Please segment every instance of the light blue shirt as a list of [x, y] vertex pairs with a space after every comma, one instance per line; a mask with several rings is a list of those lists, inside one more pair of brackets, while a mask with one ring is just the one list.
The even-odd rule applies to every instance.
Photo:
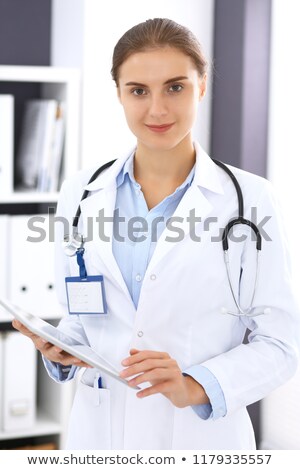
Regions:
[[[164, 230], [167, 220], [172, 216], [185, 193], [193, 181], [195, 166], [191, 171], [184, 182], [170, 195], [150, 210], [149, 210], [140, 185], [136, 181], [134, 177], [134, 155], [133, 153], [125, 163], [117, 178], [117, 194], [115, 207], [121, 220], [125, 219], [121, 224], [115, 217], [114, 234], [119, 234], [118, 239], [113, 238], [112, 247], [114, 255], [136, 308], [138, 304], [143, 278], [156, 246], [157, 241]], [[194, 411], [203, 419], [211, 418], [216, 419], [226, 414], [226, 408], [225, 399], [221, 388], [215, 376], [206, 368], [199, 365], [183, 371], [183, 375], [190, 375], [203, 386], [210, 400], [210, 404], [193, 406]], [[136, 217], [134, 227], [143, 230], [128, 234], [128, 220]], [[156, 229], [148, 232], [144, 231], [148, 226]], [[133, 241], [135, 236], [137, 240]]]
[[[150, 210], [149, 210], [140, 185], [136, 181], [134, 177], [134, 153], [126, 161], [116, 179], [117, 193], [115, 209], [118, 216], [114, 218], [114, 235], [112, 245], [114, 255], [134, 304], [137, 309], [143, 279], [148, 265], [152, 257], [157, 242], [165, 227], [167, 220], [172, 216], [185, 193], [193, 181], [195, 166], [191, 171], [184, 182], [170, 195]], [[224, 395], [219, 383], [215, 377], [207, 368], [200, 365], [195, 365], [183, 371], [183, 375], [189, 375], [202, 385], [210, 400], [210, 404], [191, 406], [201, 419], [216, 419], [226, 415], [227, 410]], [[74, 365], [70, 368], [52, 364], [45, 360], [49, 371], [57, 380], [63, 381], [68, 380], [74, 375], [76, 369]], [[128, 224], [130, 218], [132, 226], [136, 231], [130, 231]], [[147, 227], [151, 227], [153, 232], [147, 231]]]

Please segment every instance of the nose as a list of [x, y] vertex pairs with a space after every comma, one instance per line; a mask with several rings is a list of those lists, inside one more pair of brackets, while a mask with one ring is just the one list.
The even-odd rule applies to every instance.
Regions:
[[168, 111], [166, 103], [164, 98], [162, 95], [157, 93], [158, 94], [152, 94], [151, 99], [149, 111], [149, 114], [151, 118], [159, 118], [167, 115]]

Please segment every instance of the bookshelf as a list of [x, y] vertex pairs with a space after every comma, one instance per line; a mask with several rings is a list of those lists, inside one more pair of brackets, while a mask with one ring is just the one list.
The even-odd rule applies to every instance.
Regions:
[[[13, 273], [23, 271], [16, 266], [17, 259], [14, 255], [18, 233], [24, 233], [24, 224], [27, 216], [46, 214], [49, 207], [55, 208], [59, 192], [20, 191], [15, 188], [15, 159], [19, 144], [24, 105], [28, 99], [53, 99], [64, 102], [66, 111], [64, 143], [60, 182], [78, 170], [80, 165], [80, 104], [81, 84], [79, 69], [44, 66], [6, 66], [0, 65], [0, 95], [14, 95], [14, 106], [13, 145], [14, 149], [12, 161], [2, 161], [0, 141], [0, 167], [10, 167], [6, 177], [12, 179], [5, 187], [10, 189], [4, 191], [0, 189], [0, 254], [2, 262], [0, 268], [0, 295], [6, 296], [16, 303], [20, 303], [24, 290], [24, 305], [28, 311], [31, 303], [36, 308], [41, 299], [37, 302], [36, 295], [30, 284], [30, 276], [24, 276], [23, 286], [9, 285], [16, 282]], [[4, 405], [1, 401], [1, 392], [2, 382], [0, 365], [0, 449], [11, 447], [6, 443], [31, 439], [35, 439], [49, 437], [49, 441], [54, 442], [58, 448], [63, 447], [68, 417], [74, 393], [74, 386], [72, 382], [61, 386], [49, 378], [38, 354], [35, 366], [37, 373], [37, 415], [33, 426], [28, 428], [5, 431], [2, 421], [1, 412]], [[59, 304], [55, 307], [52, 273], [53, 255], [53, 246], [51, 246], [43, 258], [37, 253], [32, 256], [32, 264], [36, 266], [36, 278], [37, 282], [44, 278], [45, 290], [44, 295], [49, 297], [53, 309], [40, 315], [56, 325], [61, 315]], [[5, 331], [12, 331], [10, 315], [0, 310], [0, 335], [5, 336]], [[24, 243], [22, 253], [19, 257], [20, 263], [27, 258], [27, 248]], [[52, 276], [46, 278], [48, 271]], [[1, 107], [0, 109], [0, 127], [1, 125]], [[51, 263], [49, 270], [46, 263]]]
[[[78, 168], [79, 162], [79, 124], [80, 102], [80, 73], [78, 69], [40, 66], [31, 67], [29, 66], [0, 66], [0, 94], [10, 94], [15, 96], [15, 124], [14, 147], [15, 154], [19, 144], [20, 130], [23, 111], [25, 101], [32, 98], [45, 99], [54, 99], [65, 102], [67, 113], [65, 127], [65, 132], [62, 179], [74, 172]], [[20, 203], [25, 202], [39, 202], [41, 199], [50, 201], [57, 200], [57, 195], [49, 193], [27, 192], [21, 192], [12, 190], [12, 194], [1, 194], [0, 202], [16, 202]]]

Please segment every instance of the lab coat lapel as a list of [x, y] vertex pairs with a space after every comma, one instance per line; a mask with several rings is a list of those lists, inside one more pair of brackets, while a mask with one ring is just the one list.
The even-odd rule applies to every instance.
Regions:
[[[208, 198], [212, 193], [223, 195], [224, 192], [220, 176], [220, 170], [202, 148], [199, 143], [195, 140], [194, 145], [196, 153], [196, 162], [194, 179], [191, 185], [186, 192], [173, 215], [174, 226], [180, 227], [181, 231], [180, 240], [182, 240], [189, 235], [191, 227], [189, 217], [191, 217], [191, 211], [194, 211], [194, 217], [201, 217], [201, 221], [195, 224], [195, 229], [197, 226], [197, 233], [199, 233], [199, 224], [203, 225], [205, 217], [212, 211], [213, 206]], [[152, 258], [147, 269], [152, 270], [155, 265], [181, 241], [174, 241], [174, 239], [178, 239], [176, 232], [176, 235], [166, 227], [162, 233], [158, 241]]]
[[[113, 225], [113, 219], [117, 192], [116, 185], [116, 177], [127, 159], [132, 153], [134, 149], [128, 152], [117, 159], [113, 166], [104, 172], [93, 182], [84, 187], [90, 192], [89, 196], [80, 203], [81, 209], [81, 216], [83, 221], [84, 233], [88, 234], [92, 232], [92, 238], [95, 248], [95, 256], [99, 256], [106, 266], [111, 275], [119, 285], [126, 295], [134, 307], [134, 305], [118, 265], [113, 254], [112, 247]], [[99, 232], [99, 226], [100, 222], [95, 219], [103, 216], [110, 219], [103, 224], [104, 229], [103, 234]], [[92, 223], [92, 229], [87, 225]]]
[[184, 238], [189, 235], [191, 226], [189, 219], [191, 216], [191, 211], [194, 211], [195, 217], [201, 217], [201, 220], [195, 224], [195, 228], [202, 223], [204, 219], [212, 209], [212, 205], [204, 195], [196, 184], [192, 184], [183, 197], [172, 217], [174, 221], [174, 227], [180, 228], [180, 237], [178, 233], [170, 230], [166, 227], [162, 233], [158, 241], [148, 268], [151, 271], [158, 262], [165, 256], [176, 246], [183, 241]]
[[[112, 251], [113, 219], [116, 196], [116, 188], [110, 187], [96, 192], [81, 202], [81, 208], [83, 221], [86, 233], [92, 233], [92, 238], [95, 248], [95, 256], [99, 256], [105, 264], [111, 275], [115, 279], [126, 294], [130, 297], [127, 287]], [[104, 217], [109, 220], [101, 224], [101, 230], [99, 230], [100, 225], [100, 221], [95, 219]], [[91, 230], [91, 225], [93, 226]]]

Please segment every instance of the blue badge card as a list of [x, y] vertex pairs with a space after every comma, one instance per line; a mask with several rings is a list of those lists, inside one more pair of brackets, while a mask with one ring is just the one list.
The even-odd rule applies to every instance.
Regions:
[[97, 275], [98, 276], [75, 277], [65, 277], [69, 313], [71, 314], [82, 315], [107, 314], [103, 276]]

